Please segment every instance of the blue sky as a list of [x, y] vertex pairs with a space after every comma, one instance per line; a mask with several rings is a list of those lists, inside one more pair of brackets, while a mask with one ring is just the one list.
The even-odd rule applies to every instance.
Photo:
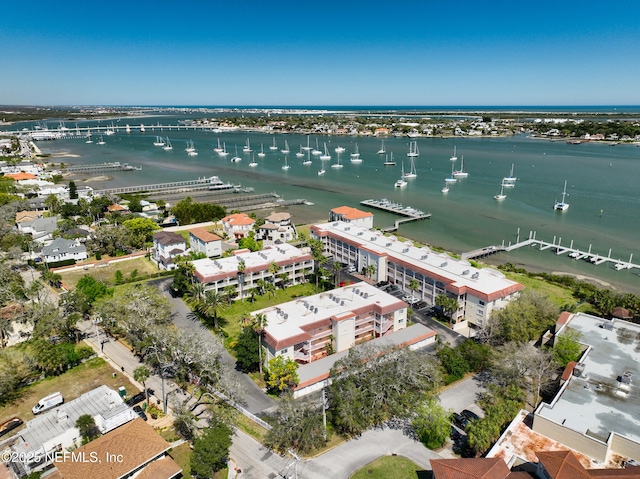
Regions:
[[514, 1], [377, 1], [270, 2], [113, 0], [105, 2], [35, 0], [28, 2], [5, 2], [0, 10], [0, 104], [82, 105], [606, 105], [640, 105], [640, 2], [627, 0], [609, 3], [589, 1], [524, 2]]

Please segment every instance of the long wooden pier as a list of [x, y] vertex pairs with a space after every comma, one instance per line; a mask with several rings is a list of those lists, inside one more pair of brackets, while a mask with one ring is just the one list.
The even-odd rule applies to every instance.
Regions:
[[93, 172], [113, 170], [126, 171], [139, 171], [143, 168], [130, 165], [128, 163], [112, 162], [107, 163], [87, 165], [82, 165], [72, 166], [66, 167], [61, 170], [64, 173], [74, 173]]
[[230, 183], [224, 183], [216, 176], [212, 176], [190, 180], [166, 183], [134, 186], [113, 188], [100, 190], [96, 190], [93, 194], [106, 196], [115, 194], [164, 191], [208, 189], [209, 190], [222, 190], [235, 188], [236, 186]]
[[512, 244], [510, 242], [507, 244], [503, 241], [501, 245], [493, 245], [466, 253], [461, 254], [463, 259], [472, 259], [504, 251], [509, 252], [525, 246], [536, 247], [540, 250], [550, 250], [557, 255], [568, 254], [569, 257], [575, 260], [584, 260], [596, 265], [600, 265], [606, 263], [612, 263], [615, 270], [619, 271], [625, 269], [640, 269], [640, 265], [633, 262], [633, 255], [632, 253], [627, 262], [619, 258], [612, 257], [612, 249], [609, 249], [607, 256], [593, 252], [591, 243], [586, 250], [575, 248], [573, 239], [568, 247], [561, 244], [563, 238], [554, 236], [552, 242], [536, 239], [536, 231], [530, 231], [527, 239], [520, 241], [519, 229], [516, 243]]
[[425, 213], [412, 207], [406, 207], [400, 204], [392, 202], [386, 199], [378, 200], [368, 199], [360, 202], [360, 204], [373, 208], [395, 214], [406, 217], [395, 221], [393, 226], [380, 229], [384, 232], [390, 232], [397, 231], [400, 225], [404, 223], [428, 219], [431, 217], [431, 213]]

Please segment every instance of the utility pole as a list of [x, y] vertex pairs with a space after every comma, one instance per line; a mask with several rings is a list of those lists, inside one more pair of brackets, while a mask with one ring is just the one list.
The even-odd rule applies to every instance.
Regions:
[[325, 442], [327, 439], [327, 434], [326, 413], [326, 388], [323, 388], [322, 393], [322, 399], [323, 419], [323, 435]]

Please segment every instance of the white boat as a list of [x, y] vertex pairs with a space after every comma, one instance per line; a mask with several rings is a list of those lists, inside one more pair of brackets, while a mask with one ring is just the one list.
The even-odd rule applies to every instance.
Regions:
[[281, 153], [285, 154], [285, 155], [290, 153], [289, 145], [287, 140], [285, 140], [285, 145], [284, 149], [281, 150]]
[[89, 144], [93, 143], [91, 131], [89, 129], [87, 135], [87, 141], [86, 139], [85, 143]]
[[100, 145], [104, 145], [106, 144], [104, 140], [103, 139], [102, 134], [100, 137], [100, 140], [95, 144]]
[[198, 154], [198, 153], [194, 148], [194, 150], [187, 152], [188, 156], [197, 156]]
[[450, 157], [450, 161], [455, 162], [457, 161], [456, 151], [456, 147], [454, 144], [454, 152], [452, 156]]
[[504, 194], [504, 183], [501, 183], [501, 186], [500, 193], [496, 195], [494, 195], [494, 199], [498, 200], [502, 200], [506, 198], [506, 194]]
[[414, 159], [414, 157], [411, 157], [411, 167], [409, 172], [403, 173], [403, 177], [406, 178], [416, 178], [417, 176], [415, 164]]
[[562, 199], [560, 202], [556, 202], [553, 209], [561, 211], [565, 211], [569, 208], [569, 204], [565, 202], [565, 199], [567, 195], [566, 191], [567, 181], [568, 180], [565, 180], [564, 187], [562, 195]]
[[308, 151], [312, 149], [310, 145], [310, 137], [311, 136], [307, 135], [307, 145], [302, 147], [303, 150]]
[[342, 153], [346, 150], [344, 149], [346, 148], [339, 146], [334, 149], [334, 151], [337, 153]]
[[189, 140], [185, 149], [186, 152], [191, 152], [195, 151], [195, 148], [192, 140]]
[[165, 146], [165, 143], [163, 139], [159, 136], [158, 137], [157, 135], [156, 140], [153, 144], [155, 146]]
[[419, 156], [417, 141], [413, 141], [411, 142], [410, 143], [410, 148], [408, 153], [407, 154], [408, 157], [415, 157]]
[[517, 179], [514, 175], [514, 164], [512, 163], [510, 174], [508, 177], [504, 177], [502, 181], [505, 187], [511, 188], [514, 187]]
[[445, 183], [455, 183], [457, 180], [454, 175], [454, 166], [452, 163], [452, 172], [450, 176], [451, 177], [445, 178]]
[[329, 155], [327, 146], [325, 141], [324, 146], [324, 154], [320, 156], [320, 160], [324, 160], [323, 161], [332, 159], [331, 158], [331, 155]]
[[317, 172], [318, 176], [324, 175], [326, 172], [327, 171], [323, 168], [322, 168]]
[[394, 187], [398, 188], [402, 188], [406, 186], [407, 186], [407, 181], [403, 180], [405, 179], [400, 178], [395, 182]]
[[304, 155], [303, 149], [302, 145], [300, 145], [300, 148], [299, 152], [296, 152], [296, 157], [303, 157]]
[[310, 157], [310, 150], [307, 150], [307, 158], [303, 163], [303, 165], [311, 165], [312, 163], [312, 161]]
[[343, 166], [340, 160], [340, 153], [338, 153], [337, 158], [337, 163], [331, 165], [331, 168], [340, 169], [338, 168], [343, 168]]
[[227, 152], [226, 147], [226, 143], [223, 143], [223, 149], [217, 152], [219, 156], [224, 157], [228, 156], [229, 153]]
[[108, 127], [105, 131], [105, 135], [110, 136], [115, 134], [115, 128], [113, 124], [113, 122], [110, 127]]
[[283, 170], [287, 170], [291, 167], [288, 165], [287, 156], [285, 156], [285, 164], [280, 168]]
[[245, 146], [243, 148], [243, 153], [248, 153], [252, 151], [250, 145], [250, 141], [248, 137]]
[[126, 124], [125, 129], [126, 133], [130, 133], [131, 132], [131, 128], [130, 128], [129, 124]]
[[457, 170], [453, 172], [453, 176], [456, 178], [466, 178], [468, 177], [468, 173], [464, 168], [464, 156], [462, 156], [461, 161], [461, 165], [460, 170]]
[[393, 152], [391, 152], [391, 157], [389, 160], [388, 156], [385, 156], [384, 166], [395, 166], [396, 164], [396, 162], [393, 157]]
[[140, 132], [143, 132], [143, 134], [146, 130], [145, 126], [142, 123], [139, 128]]
[[442, 193], [448, 193], [449, 191], [449, 187], [447, 183], [445, 181], [445, 183], [442, 189], [441, 190]]
[[356, 142], [355, 146], [355, 150], [354, 152], [350, 154], [350, 162], [353, 163], [362, 163], [364, 159], [360, 158], [360, 155], [358, 147], [358, 145]]
[[169, 137], [166, 137], [166, 141], [164, 146], [163, 147], [162, 146], [163, 150], [168, 151], [172, 150], [173, 148], [170, 141]]
[[322, 155], [322, 151], [320, 149], [319, 151], [318, 140], [316, 136], [316, 147], [311, 152], [312, 155], [317, 156]]
[[255, 160], [255, 155], [252, 155], [252, 161], [247, 165], [250, 167], [257, 167], [258, 165], [258, 164]]
[[381, 148], [382, 149], [378, 150], [377, 154], [386, 154], [386, 149], [384, 144], [384, 140], [382, 140]]
[[261, 142], [261, 150], [258, 154], [259, 157], [264, 157], [265, 155], [263, 147], [263, 145]]
[[238, 156], [238, 149], [236, 144], [235, 146], [235, 156], [231, 158], [231, 162], [238, 162], [242, 160], [242, 158]]
[[273, 145], [269, 146], [269, 149], [273, 151], [277, 150], [278, 148], [276, 144], [276, 140], [274, 136], [273, 141]]
[[214, 148], [214, 152], [219, 153], [223, 151], [224, 151], [222, 146], [221, 145], [220, 140], [218, 137], [218, 142], [217, 147]]

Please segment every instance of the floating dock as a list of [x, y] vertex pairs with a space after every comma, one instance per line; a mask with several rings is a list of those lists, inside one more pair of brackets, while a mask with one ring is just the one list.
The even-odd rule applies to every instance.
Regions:
[[70, 166], [62, 169], [61, 171], [64, 173], [74, 173], [95, 172], [112, 170], [125, 171], [141, 171], [143, 167], [138, 167], [127, 164], [129, 163], [112, 162], [99, 164], [87, 165]]
[[396, 220], [394, 226], [380, 229], [384, 232], [389, 232], [396, 231], [400, 225], [404, 223], [427, 219], [431, 218], [431, 213], [424, 213], [423, 211], [410, 207], [406, 207], [402, 205], [383, 198], [380, 200], [367, 199], [360, 202], [360, 204], [365, 206], [406, 217], [404, 219]]

